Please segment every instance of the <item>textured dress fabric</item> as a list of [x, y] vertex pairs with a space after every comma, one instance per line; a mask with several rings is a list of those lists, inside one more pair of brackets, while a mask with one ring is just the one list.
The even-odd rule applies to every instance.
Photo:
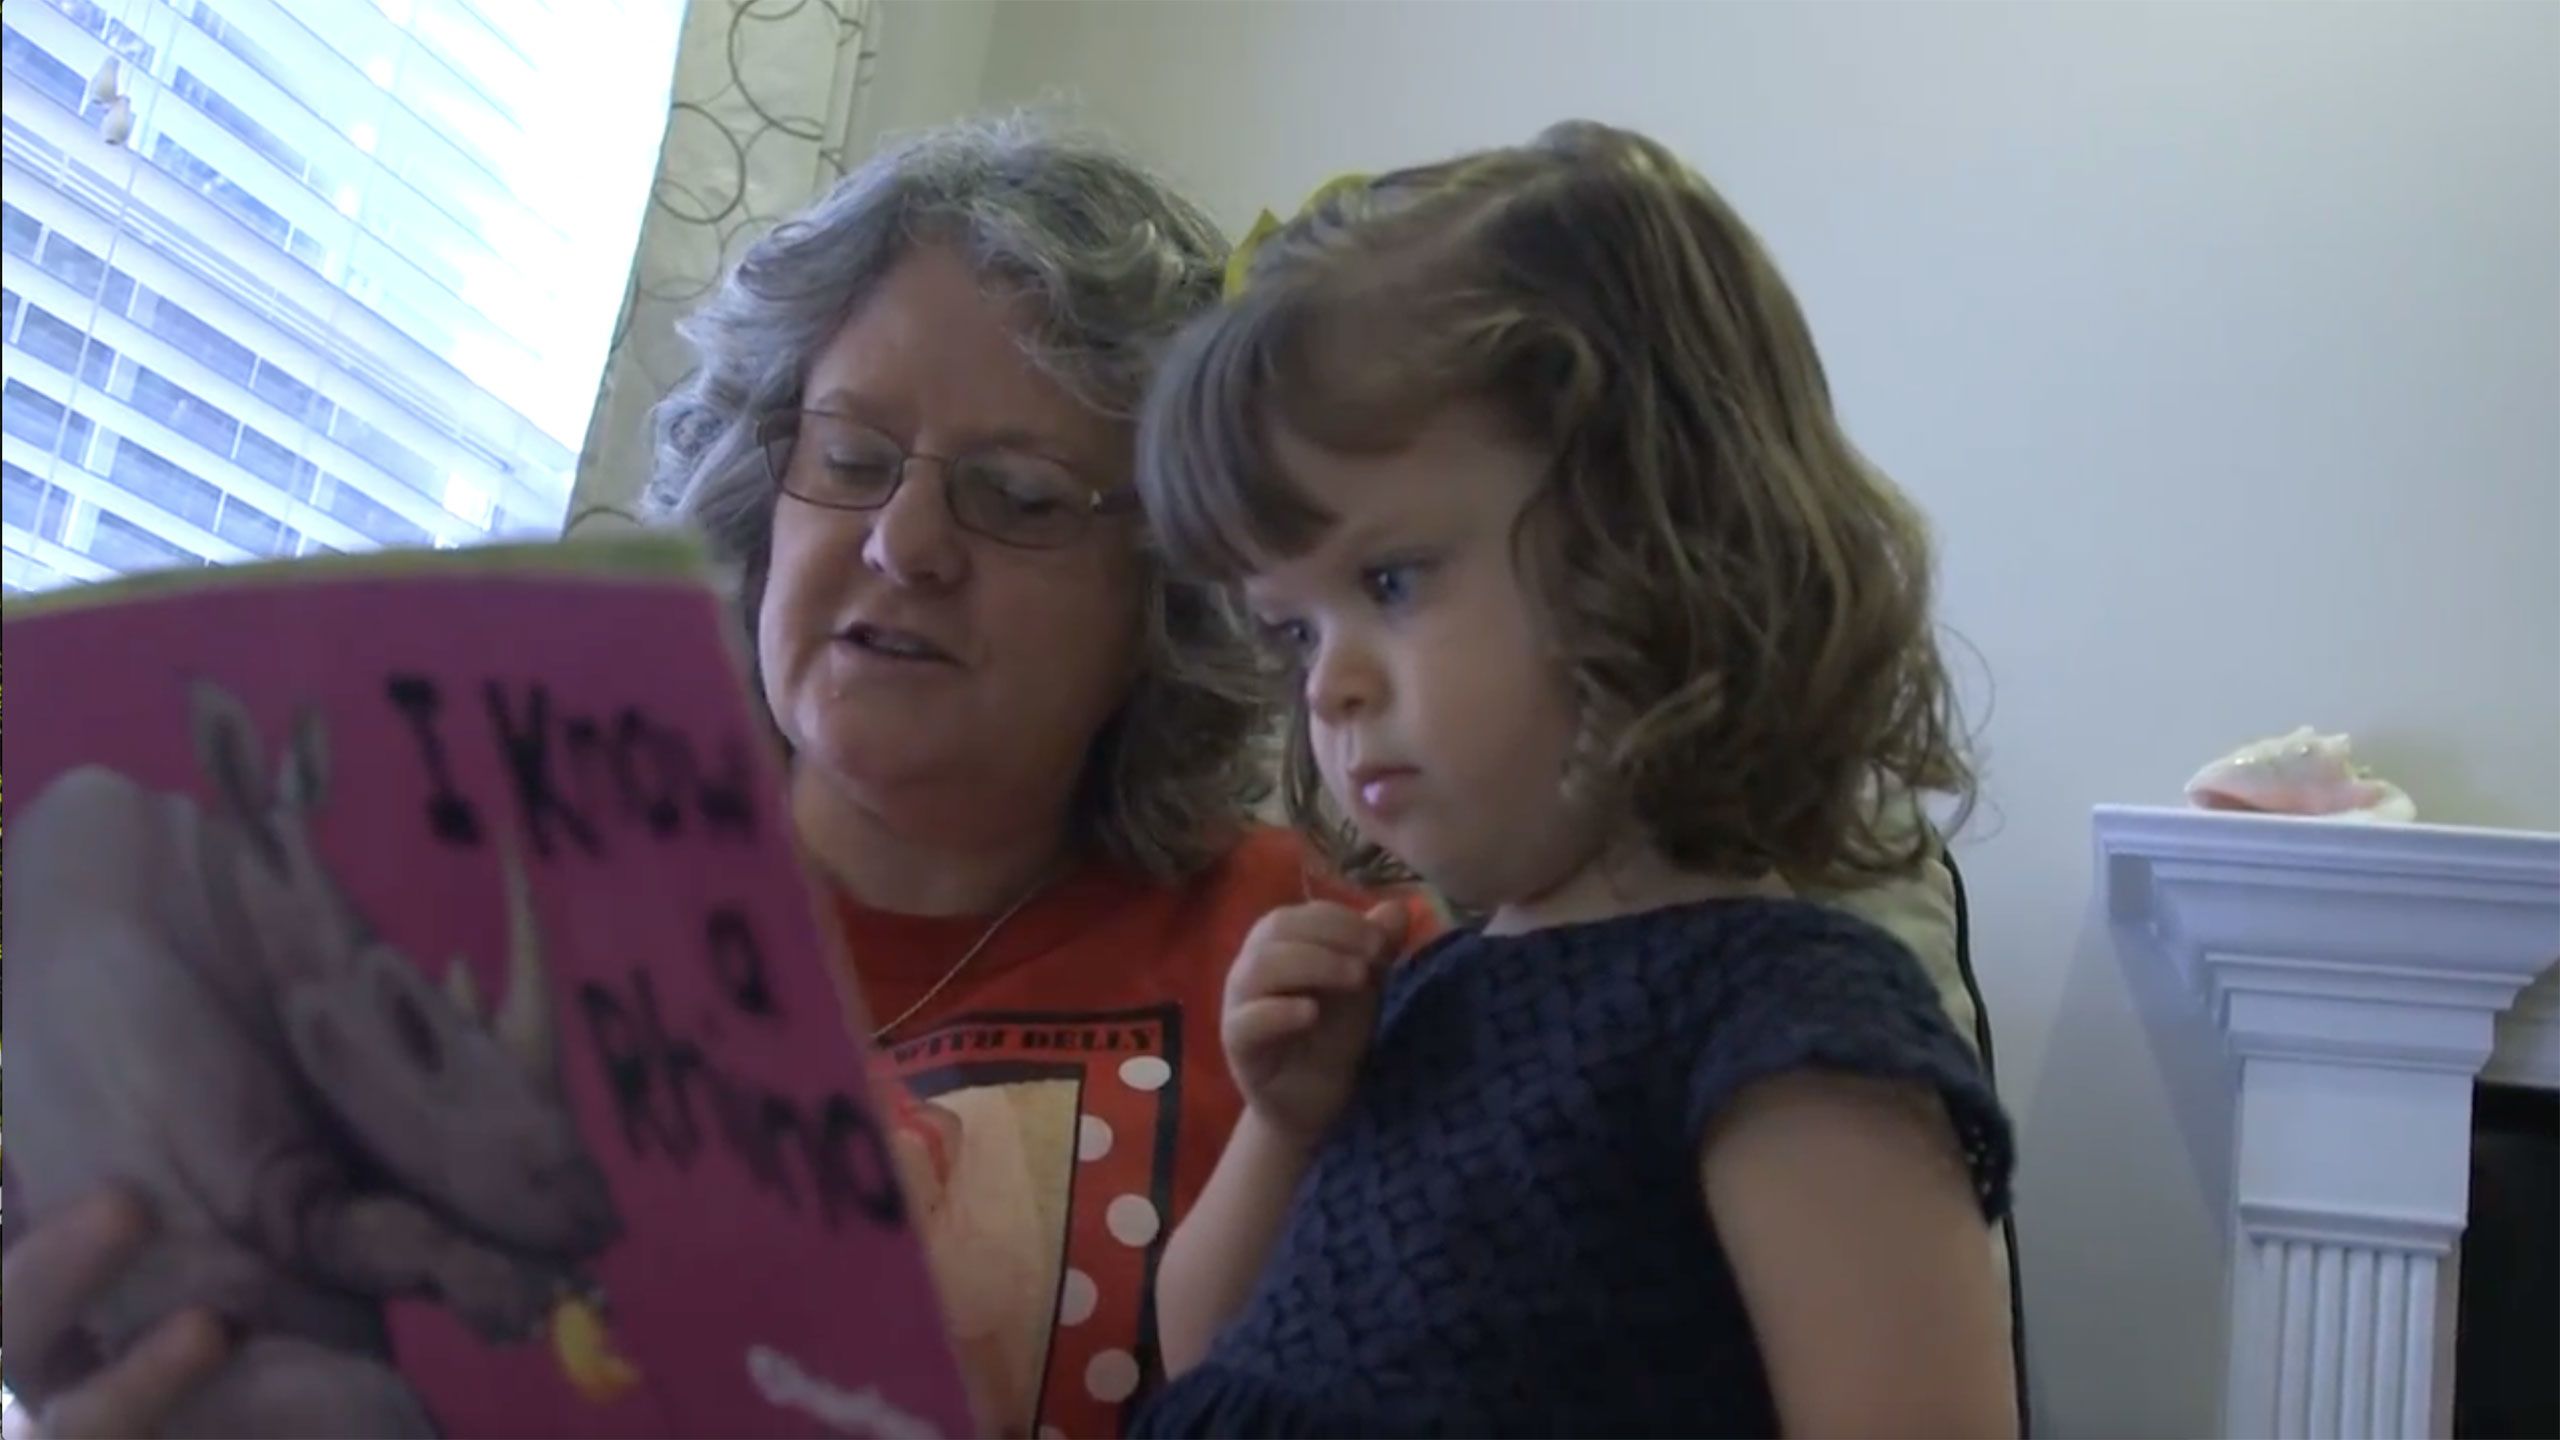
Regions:
[[1748, 1315], [1700, 1194], [1698, 1155], [1709, 1126], [1744, 1087], [1784, 1072], [1815, 1069], [1915, 1081], [1941, 1096], [1988, 1223], [2006, 1212], [2012, 1157], [2010, 1125], [1912, 953], [1883, 931], [1838, 911], [1791, 900], [1708, 901], [1506, 938], [1454, 931], [1392, 972], [1358, 1093], [1313, 1163], [1253, 1296], [1200, 1365], [1148, 1398], [1134, 1418], [1135, 1433], [1170, 1435], [1773, 1435], [1778, 1423]]

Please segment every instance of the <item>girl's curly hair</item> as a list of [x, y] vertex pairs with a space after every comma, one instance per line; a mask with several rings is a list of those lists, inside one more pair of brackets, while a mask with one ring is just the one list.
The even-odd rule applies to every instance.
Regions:
[[[1622, 800], [1664, 857], [1683, 867], [1844, 888], [1905, 873], [1940, 842], [1894, 802], [1925, 791], [1953, 796], [1959, 824], [1975, 784], [1931, 621], [1931, 556], [1926, 522], [1845, 437], [1799, 305], [1753, 234], [1705, 181], [1658, 143], [1627, 131], [1575, 121], [1513, 146], [1332, 189], [1253, 254], [1241, 296], [1188, 326], [1160, 368], [1141, 425], [1140, 484], [1159, 532], [1180, 564], [1232, 581], [1262, 558], [1302, 555], [1332, 520], [1274, 459], [1275, 428], [1341, 454], [1390, 453], [1452, 403], [1479, 402], [1553, 463], [1514, 532], [1515, 555], [1543, 608], [1583, 723], [1571, 779]], [[1319, 783], [1298, 698], [1284, 761], [1283, 792], [1294, 818], [1356, 874], [1379, 878], [1386, 858], [1359, 843]]]

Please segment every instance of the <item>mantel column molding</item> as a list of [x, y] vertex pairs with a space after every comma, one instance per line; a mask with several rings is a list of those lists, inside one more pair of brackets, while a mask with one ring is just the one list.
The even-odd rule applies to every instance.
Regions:
[[[2225, 1434], [2244, 1437], [2429, 1436], [2449, 1430], [2456, 1255], [2467, 1216], [2472, 1086], [2504, 1048], [2543, 1043], [2536, 1025], [2501, 1024], [2520, 996], [2560, 959], [2560, 835], [2102, 806], [2095, 815], [2100, 887], [2115, 931], [2175, 967], [2237, 1062], [2230, 1336], [2224, 1403]], [[2540, 1063], [2530, 1052], [2504, 1068], [2529, 1077]]]

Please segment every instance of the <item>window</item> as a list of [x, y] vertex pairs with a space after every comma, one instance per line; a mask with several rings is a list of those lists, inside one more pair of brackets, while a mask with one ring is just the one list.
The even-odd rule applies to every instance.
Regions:
[[65, 374], [77, 374], [85, 337], [80, 328], [63, 321], [47, 310], [30, 306], [17, 339], [16, 349]]
[[271, 439], [257, 429], [243, 427], [233, 459], [252, 474], [291, 493], [299, 493], [297, 487], [304, 486], [315, 467], [286, 446]]
[[23, 39], [12, 26], [0, 34], [0, 65], [25, 79], [40, 92], [64, 107], [76, 112], [81, 108], [86, 86], [81, 75]]
[[294, 553], [292, 542], [299, 537], [276, 519], [235, 496], [227, 497], [213, 527], [218, 535], [257, 556], [284, 556]]
[[54, 448], [55, 453], [75, 467], [86, 467], [91, 440], [97, 428], [88, 417], [71, 410], [64, 417], [62, 430]]
[[153, 153], [162, 168], [220, 205], [269, 242], [300, 255], [292, 244], [298, 233], [290, 220], [164, 133], [154, 139]]
[[43, 225], [26, 212], [13, 205], [0, 202], [0, 234], [5, 236], [6, 254], [27, 258], [34, 257], [37, 244], [43, 233]]
[[0, 470], [5, 470], [6, 491], [5, 518], [7, 525], [26, 531], [41, 539], [58, 541], [63, 535], [72, 507], [71, 497], [59, 487], [47, 483], [16, 464], [0, 464]]
[[118, 354], [112, 348], [92, 338], [84, 343], [79, 360], [79, 373], [84, 383], [101, 388], [119, 388], [116, 378], [120, 371]]
[[50, 7], [90, 34], [105, 40], [119, 55], [148, 67], [154, 50], [121, 21], [111, 17], [106, 8], [92, 0], [42, 0]]
[[[7, 585], [12, 592], [140, 569], [405, 546], [451, 546], [556, 530], [562, 519], [656, 148], [685, 0], [615, 0], [612, 44], [600, 49], [595, 28], [526, 6], [430, 0], [24, 0], [0, 19], [0, 66], [10, 75], [0, 328], [9, 352]], [[121, 65], [136, 124], [122, 153], [105, 146], [87, 85], [111, 55]], [[628, 212], [629, 225], [601, 231], [595, 216]]]
[[66, 408], [45, 394], [16, 380], [9, 380], [0, 389], [0, 431], [51, 451], [60, 435]]
[[317, 194], [328, 195], [334, 188], [325, 175], [317, 172], [301, 153], [213, 89], [191, 71], [180, 69], [171, 88], [175, 93], [204, 112], [209, 118], [275, 163], [284, 173], [309, 182]]
[[432, 538], [424, 529], [377, 502], [363, 492], [327, 475], [318, 475], [315, 480], [311, 501], [323, 512], [348, 522], [369, 535], [378, 533], [391, 537], [389, 543], [426, 544]]
[[214, 329], [185, 308], [162, 297], [154, 296], [147, 318], [137, 315], [147, 328], [186, 357], [240, 386], [252, 382], [258, 359], [249, 348]]
[[0, 515], [8, 525], [29, 530], [36, 528], [44, 494], [53, 488], [15, 464], [0, 463], [0, 475], [5, 475], [5, 509]]
[[97, 517], [88, 552], [91, 557], [118, 571], [138, 571], [204, 564], [202, 557], [117, 515], [104, 513]]
[[239, 436], [239, 422], [193, 393], [148, 370], [138, 368], [129, 399], [135, 409], [217, 455], [229, 455]]
[[346, 410], [338, 410], [330, 416], [328, 426], [330, 434], [351, 450], [373, 461], [387, 473], [397, 476], [422, 493], [438, 489], [439, 477], [435, 469], [416, 453]]
[[59, 233], [46, 236], [37, 257], [38, 263], [43, 269], [71, 286], [76, 293], [85, 298], [95, 296], [102, 285], [106, 269], [105, 263], [96, 255]]
[[129, 494], [153, 504], [177, 519], [210, 529], [222, 509], [223, 491], [132, 438], [118, 438], [105, 473]]
[[255, 362], [248, 384], [252, 393], [276, 406], [290, 419], [325, 426], [333, 408], [312, 389], [270, 362], [261, 360]]

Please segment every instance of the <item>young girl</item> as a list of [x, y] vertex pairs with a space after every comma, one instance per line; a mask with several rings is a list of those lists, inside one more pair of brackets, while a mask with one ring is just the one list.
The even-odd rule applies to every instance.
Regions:
[[2012, 1142], [2002, 1113], [1911, 954], [1877, 928], [1789, 895], [1899, 874], [1929, 842], [1883, 821], [1885, 795], [1969, 789], [1928, 613], [1929, 559], [1921, 520], [1844, 440], [1801, 312], [1752, 235], [1697, 175], [1642, 136], [1572, 123], [1523, 146], [1331, 188], [1244, 260], [1234, 298], [1175, 346], [1144, 415], [1140, 484], [1175, 558], [1235, 581], [1296, 680], [1287, 790], [1297, 818], [1357, 874], [1400, 861], [1475, 918], [1401, 963], [1394, 916], [1312, 904], [1270, 914], [1247, 939], [1228, 978], [1222, 1040], [1249, 1107], [1205, 1193], [1169, 1243], [1157, 1285], [1166, 1384], [1135, 1417], [1139, 1430], [1170, 1434], [2003, 1433], [2016, 1427], [2005, 1310], [1984, 1233], [2006, 1206]]

